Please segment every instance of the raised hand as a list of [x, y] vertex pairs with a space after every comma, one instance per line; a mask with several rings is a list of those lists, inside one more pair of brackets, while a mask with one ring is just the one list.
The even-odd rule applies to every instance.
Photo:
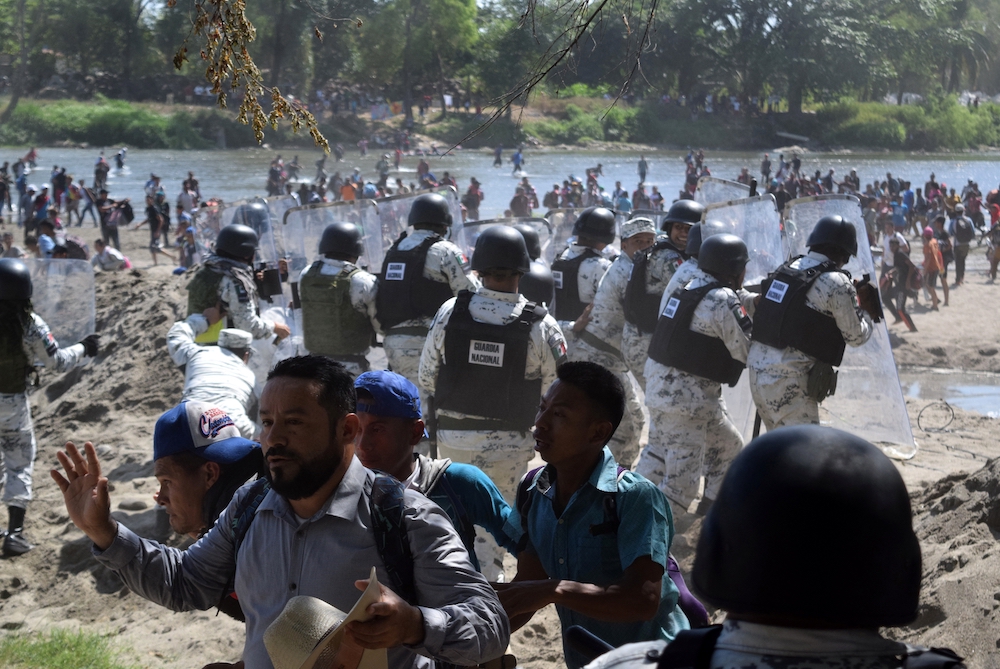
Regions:
[[86, 461], [73, 442], [67, 442], [65, 451], [58, 452], [57, 457], [65, 472], [65, 477], [56, 469], [50, 470], [50, 474], [63, 493], [65, 504], [69, 515], [74, 524], [88, 536], [100, 550], [106, 550], [112, 543], [117, 533], [117, 523], [110, 517], [110, 502], [107, 478], [103, 477], [94, 446], [91, 442], [86, 442], [84, 446]]

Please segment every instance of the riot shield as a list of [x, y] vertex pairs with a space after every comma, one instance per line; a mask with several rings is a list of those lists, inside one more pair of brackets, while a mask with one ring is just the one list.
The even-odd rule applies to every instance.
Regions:
[[694, 200], [705, 205], [749, 197], [750, 193], [750, 186], [736, 182], [708, 176], [700, 178], [694, 196]]
[[75, 344], [88, 335], [96, 332], [95, 283], [93, 268], [88, 261], [72, 259], [31, 259], [25, 261], [31, 273], [33, 288], [32, 303], [34, 310], [47, 324], [60, 346], [65, 347]]
[[706, 207], [705, 220], [716, 220], [730, 225], [733, 233], [740, 237], [746, 243], [749, 253], [750, 259], [747, 265], [744, 283], [747, 286], [759, 286], [767, 276], [784, 262], [785, 256], [781, 233], [781, 220], [773, 196], [768, 194], [748, 198], [711, 204]]
[[319, 203], [288, 209], [283, 217], [282, 234], [285, 243], [290, 275], [294, 281], [301, 271], [319, 257], [319, 245], [323, 232], [328, 225], [339, 222], [348, 222], [356, 225], [362, 233], [364, 252], [358, 264], [374, 273], [379, 272], [385, 247], [377, 211], [373, 200], [356, 200], [347, 202]]
[[257, 202], [264, 204], [269, 211], [269, 223], [252, 225], [260, 238], [259, 259], [265, 262], [274, 263], [285, 255], [285, 247], [279, 225], [285, 211], [297, 204], [295, 198], [289, 195], [266, 198], [252, 198], [205, 206], [198, 209], [193, 217], [197, 240], [203, 244], [205, 248], [212, 248], [220, 230], [224, 227], [233, 223], [247, 223], [243, 220], [238, 220], [241, 206]]
[[449, 239], [463, 251], [470, 247], [466, 237], [458, 192], [454, 187], [447, 186], [428, 190], [382, 198], [375, 200], [378, 218], [380, 223], [382, 243], [379, 247], [378, 265], [373, 265], [369, 271], [376, 273], [381, 271], [382, 258], [385, 252], [407, 228], [410, 209], [417, 197], [430, 193], [437, 193], [447, 200], [453, 219]]
[[[839, 372], [836, 394], [822, 402], [819, 409], [821, 423], [851, 432], [878, 445], [891, 457], [898, 459], [911, 459], [917, 452], [891, 347], [886, 322], [875, 323], [875, 330], [870, 340], [860, 347], [847, 346]], [[806, 243], [815, 224], [824, 216], [839, 215], [854, 224], [857, 233], [858, 254], [844, 267], [857, 279], [868, 273], [872, 278], [877, 276], [858, 199], [852, 196], [829, 194], [796, 199], [788, 203], [785, 208], [787, 245], [792, 257], [807, 252]]]
[[477, 240], [482, 231], [495, 225], [506, 225], [511, 226], [519, 224], [525, 224], [533, 228], [538, 233], [542, 253], [541, 259], [546, 259], [553, 242], [553, 232], [549, 221], [543, 218], [525, 217], [515, 217], [511, 218], [499, 218], [466, 222], [464, 226], [464, 241], [470, 245], [462, 249], [471, 260], [471, 257]]
[[[545, 217], [549, 222], [552, 233], [552, 242], [543, 254], [543, 259], [550, 265], [558, 255], [562, 253], [575, 238], [572, 231], [576, 221], [584, 209], [555, 209], [547, 211]], [[620, 249], [619, 242], [620, 238], [621, 224], [633, 216], [619, 212], [614, 212], [616, 220], [616, 239], [605, 251], [605, 257], [614, 257]]]

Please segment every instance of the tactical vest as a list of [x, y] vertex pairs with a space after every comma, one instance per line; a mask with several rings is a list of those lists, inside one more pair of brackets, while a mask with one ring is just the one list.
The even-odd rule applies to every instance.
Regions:
[[25, 392], [27, 388], [27, 377], [31, 367], [30, 361], [24, 349], [22, 327], [22, 334], [20, 338], [12, 338], [4, 343], [4, 350], [0, 350], [0, 394], [17, 394]]
[[725, 343], [719, 338], [693, 331], [690, 327], [696, 307], [711, 290], [722, 287], [720, 283], [714, 282], [708, 285], [692, 290], [678, 289], [669, 299], [657, 322], [650, 345], [648, 354], [650, 358], [664, 365], [717, 382], [735, 386], [745, 365], [732, 357]]
[[302, 310], [304, 345], [309, 352], [330, 357], [363, 355], [374, 340], [375, 332], [367, 315], [358, 312], [351, 303], [350, 292], [352, 277], [362, 270], [355, 268], [347, 273], [341, 272], [335, 276], [321, 274], [323, 261], [315, 261], [299, 282], [299, 288]]
[[445, 331], [445, 355], [439, 370], [435, 392], [435, 408], [502, 421], [498, 429], [525, 431], [533, 424], [541, 394], [541, 379], [525, 380], [529, 340], [533, 325], [544, 318], [548, 311], [529, 302], [515, 321], [506, 325], [479, 323], [472, 318], [469, 307], [474, 292], [460, 291]]
[[412, 249], [403, 251], [398, 249], [400, 242], [408, 236], [404, 233], [385, 254], [376, 298], [377, 318], [386, 331], [408, 320], [433, 317], [442, 304], [453, 296], [450, 284], [423, 277], [427, 254], [431, 246], [443, 239], [437, 235], [432, 235]]
[[779, 349], [784, 349], [790, 346], [822, 362], [835, 366], [841, 365], [846, 346], [846, 342], [834, 318], [806, 305], [806, 297], [809, 290], [822, 273], [841, 272], [833, 262], [828, 261], [808, 269], [793, 269], [790, 262], [782, 266], [762, 284], [762, 295], [755, 313], [752, 340]]
[[188, 316], [195, 314], [200, 314], [207, 309], [218, 305], [220, 297], [220, 285], [224, 276], [203, 265], [196, 273], [188, 285]]
[[600, 253], [590, 248], [585, 248], [583, 252], [575, 258], [569, 259], [558, 258], [552, 263], [551, 270], [554, 279], [555, 291], [555, 319], [561, 321], [574, 321], [581, 316], [588, 304], [580, 300], [578, 275], [581, 264], [589, 258], [601, 258]]
[[662, 251], [673, 251], [683, 259], [685, 255], [668, 239], [658, 241], [648, 249], [637, 254], [633, 260], [633, 265], [626, 288], [624, 306], [624, 317], [627, 322], [636, 326], [642, 334], [651, 334], [657, 327], [659, 304], [663, 293], [647, 293], [647, 270], [650, 258], [655, 253]]

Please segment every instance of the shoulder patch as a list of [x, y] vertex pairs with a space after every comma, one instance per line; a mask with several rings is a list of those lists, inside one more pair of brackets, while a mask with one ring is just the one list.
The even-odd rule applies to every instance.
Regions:
[[243, 303], [248, 303], [250, 300], [249, 295], [244, 287], [240, 281], [233, 281], [233, 285], [236, 292], [238, 302]]
[[731, 311], [744, 333], [749, 335], [752, 330], [752, 322], [746, 310], [741, 303], [738, 302], [731, 306]]

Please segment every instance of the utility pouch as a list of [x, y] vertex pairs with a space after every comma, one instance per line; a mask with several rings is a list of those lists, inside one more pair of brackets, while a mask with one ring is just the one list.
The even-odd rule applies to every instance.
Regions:
[[811, 399], [817, 402], [821, 402], [826, 398], [834, 395], [836, 390], [838, 373], [832, 365], [818, 361], [809, 372], [807, 383], [806, 395]]

